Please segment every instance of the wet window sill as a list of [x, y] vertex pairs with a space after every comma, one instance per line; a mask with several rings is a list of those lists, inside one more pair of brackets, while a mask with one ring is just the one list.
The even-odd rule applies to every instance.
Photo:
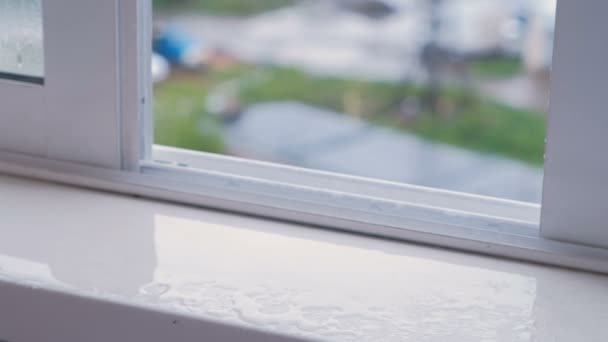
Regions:
[[[37, 329], [19, 329], [15, 310], [0, 306], [0, 339], [43, 341], [34, 330], [60, 333], [68, 328], [61, 317], [92, 318], [91, 312], [100, 313], [95, 326], [83, 321], [74, 331], [89, 332], [102, 326], [107, 327], [96, 335], [128, 340], [125, 330], [118, 329], [121, 325], [149, 333], [147, 341], [176, 340], [200, 340], [202, 335], [215, 333], [213, 322], [273, 333], [332, 341], [460, 341], [601, 340], [607, 335], [608, 277], [388, 241], [170, 204], [90, 191], [15, 178], [0, 176], [0, 295], [13, 300], [21, 293], [18, 313], [28, 314], [26, 308], [53, 315], [45, 324], [29, 316]], [[73, 310], [49, 310], [49, 306], [73, 305]]]

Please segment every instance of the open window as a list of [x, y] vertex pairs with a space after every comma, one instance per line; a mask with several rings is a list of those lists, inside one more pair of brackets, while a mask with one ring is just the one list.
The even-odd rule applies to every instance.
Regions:
[[[606, 125], [601, 91], [606, 71], [602, 63], [603, 45], [579, 37], [596, 35], [605, 25], [598, 13], [604, 13], [608, 5], [589, 1], [585, 5], [560, 2], [558, 6], [552, 102], [549, 118], [549, 138], [543, 203], [536, 204], [394, 182], [390, 179], [375, 179], [338, 173], [326, 168], [311, 169], [170, 147], [154, 145], [154, 128], [152, 84], [152, 43], [159, 32], [152, 21], [152, 2], [148, 0], [129, 1], [59, 0], [50, 5], [47, 1], [36, 14], [43, 27], [44, 73], [31, 75], [24, 72], [22, 76], [36, 78], [36, 82], [6, 77], [0, 81], [0, 171], [107, 190], [235, 211], [331, 228], [597, 271], [608, 271], [608, 232], [605, 228], [604, 192], [608, 187], [603, 177], [606, 162], [599, 150], [605, 141], [602, 130]], [[304, 107], [287, 105], [277, 109], [290, 116]], [[250, 82], [268, 81], [268, 74], [253, 72]], [[182, 101], [165, 105], [179, 115]], [[327, 110], [306, 110], [308, 114], [326, 117]], [[403, 110], [412, 109], [416, 103], [402, 99]], [[186, 122], [183, 129], [199, 128], [200, 122]], [[209, 104], [230, 104], [219, 96]], [[229, 56], [219, 54], [218, 60], [230, 62]], [[35, 6], [36, 1], [11, 1]], [[526, 137], [530, 127], [519, 127]], [[274, 131], [287, 131], [280, 124]], [[361, 89], [371, 85], [360, 81]], [[422, 167], [422, 172], [438, 171]], [[370, 52], [378, 47], [368, 46]]]
[[[262, 0], [253, 5], [245, 1], [154, 1], [154, 135], [156, 144], [195, 151], [261, 161], [394, 183], [414, 185], [539, 204], [542, 196], [542, 180], [556, 0], [509, 2], [500, 0], [380, 1], [334, 1]], [[170, 158], [165, 147], [157, 158]]]

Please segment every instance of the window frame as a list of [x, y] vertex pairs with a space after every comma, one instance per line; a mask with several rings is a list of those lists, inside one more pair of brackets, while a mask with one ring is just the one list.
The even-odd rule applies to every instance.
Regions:
[[120, 9], [117, 0], [98, 3], [94, 0], [56, 0], [51, 6], [49, 1], [42, 1], [44, 53], [44, 84], [28, 84], [12, 80], [0, 80], [0, 103], [4, 104], [0, 117], [0, 127], [7, 127], [0, 135], [0, 147], [7, 150], [46, 158], [80, 162], [103, 167], [120, 167], [120, 148], [123, 143], [117, 130], [121, 114], [117, 103], [122, 94], [129, 94], [119, 79], [125, 74], [120, 71], [119, 47], [115, 44], [121, 28], [117, 13], [122, 13], [126, 6]]
[[[68, 155], [39, 155], [7, 149], [0, 139], [0, 172], [14, 174], [104, 190], [220, 209], [323, 227], [524, 260], [608, 273], [608, 245], [593, 247], [552, 234], [558, 231], [546, 223], [560, 214], [542, 207], [543, 225], [539, 225], [541, 206], [512, 201], [368, 179], [163, 147], [153, 146], [152, 92], [149, 65], [151, 57], [151, 0], [124, 1], [114, 0], [115, 14], [114, 26], [116, 55], [110, 71], [118, 74], [114, 114], [101, 115], [95, 107], [87, 116], [101, 116], [106, 120], [115, 120], [115, 125], [103, 136], [114, 141], [112, 146], [94, 149], [79, 149]], [[573, 36], [561, 33], [561, 26], [568, 27], [585, 18], [570, 15], [560, 0], [556, 44], [557, 71], [575, 66], [575, 61], [560, 58]], [[79, 113], [72, 110], [60, 116], [50, 113], [59, 123], [51, 135], [58, 136], [63, 132], [73, 129], [70, 125]], [[555, 135], [555, 120], [551, 118], [548, 151], [566, 137]], [[75, 146], [85, 138], [69, 136], [61, 146]], [[544, 204], [555, 185], [554, 178], [550, 177], [546, 184]], [[87, 132], [99, 130], [94, 121], [85, 127], [77, 126]], [[103, 163], [108, 154], [114, 158], [112, 163]], [[96, 7], [96, 0], [85, 0], [91, 6]], [[589, 11], [600, 5], [590, 3]], [[552, 106], [552, 114], [562, 112]], [[61, 0], [63, 5], [76, 0]], [[546, 171], [551, 176], [551, 163]], [[585, 235], [585, 226], [578, 231]], [[584, 89], [577, 87], [579, 93], [584, 93]]]
[[586, 0], [582, 2], [560, 0], [557, 15], [560, 25], [556, 27], [555, 55], [553, 65], [550, 113], [546, 152], [541, 234], [544, 238], [608, 248], [608, 178], [608, 159], [604, 148], [608, 144], [606, 107], [606, 97], [604, 93], [608, 71], [604, 59], [608, 51], [606, 45], [596, 43], [596, 37], [606, 30], [607, 25], [599, 14], [608, 12], [608, 2]]

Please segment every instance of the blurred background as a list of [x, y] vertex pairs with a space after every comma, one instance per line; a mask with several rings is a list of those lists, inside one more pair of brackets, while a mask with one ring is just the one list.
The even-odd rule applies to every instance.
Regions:
[[531, 202], [540, 202], [556, 0], [154, 0], [154, 41], [155, 143], [164, 145], [379, 179]]

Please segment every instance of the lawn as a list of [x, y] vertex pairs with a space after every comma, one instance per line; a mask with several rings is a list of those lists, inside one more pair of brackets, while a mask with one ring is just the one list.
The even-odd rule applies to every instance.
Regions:
[[[546, 126], [546, 117], [540, 113], [512, 108], [487, 99], [483, 99], [470, 92], [459, 89], [446, 89], [441, 96], [443, 107], [454, 108], [451, 115], [423, 112], [412, 119], [404, 120], [395, 114], [395, 109], [404, 98], [420, 98], [425, 90], [417, 86], [391, 83], [351, 80], [312, 76], [292, 69], [282, 68], [266, 68], [257, 83], [242, 88], [240, 99], [244, 105], [281, 100], [294, 100], [364, 118], [373, 123], [415, 134], [433, 141], [459, 146], [472, 150], [514, 158], [535, 165], [542, 165], [543, 161]], [[251, 75], [252, 69], [242, 68], [229, 72], [201, 74], [197, 76], [177, 76], [156, 88], [156, 143], [211, 152], [224, 152], [220, 123], [217, 117], [207, 112], [205, 108], [205, 97], [213, 85], [228, 79], [242, 78]]]
[[154, 8], [157, 9], [184, 10], [199, 11], [203, 13], [217, 15], [245, 16], [260, 13], [266, 11], [275, 9], [294, 4], [297, 0], [153, 0]]
[[221, 123], [216, 116], [211, 115], [206, 111], [205, 100], [209, 89], [215, 84], [221, 81], [221, 75], [196, 75], [185, 74], [175, 76], [154, 89], [155, 137], [155, 143], [163, 145], [214, 153], [221, 153], [225, 152], [224, 142], [221, 129]]
[[507, 78], [515, 76], [519, 74], [523, 71], [523, 66], [520, 58], [512, 57], [502, 57], [498, 58], [486, 58], [473, 61], [471, 64], [472, 71], [475, 76], [482, 78]]

